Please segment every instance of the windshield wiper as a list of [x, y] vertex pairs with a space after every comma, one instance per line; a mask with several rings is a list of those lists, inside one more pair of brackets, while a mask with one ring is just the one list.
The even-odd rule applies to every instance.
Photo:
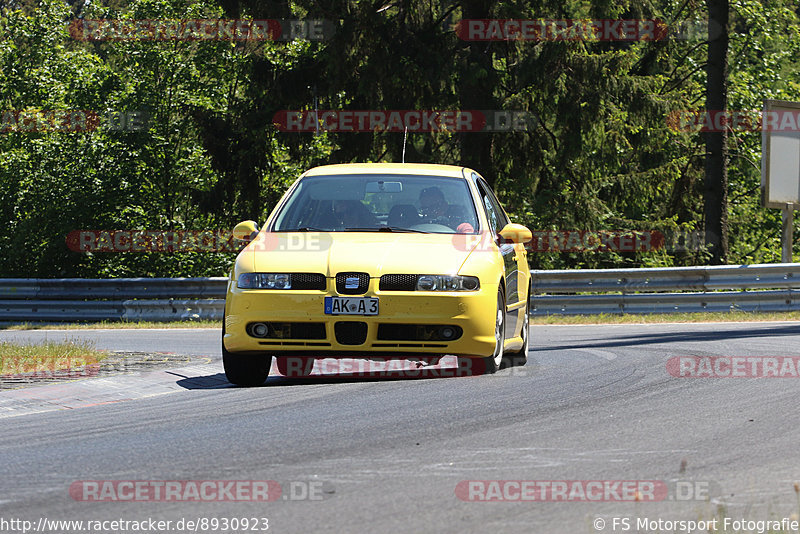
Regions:
[[319, 228], [307, 226], [303, 227], [302, 227], [294, 229], [285, 229], [277, 230], [275, 231], [284, 232], [300, 232], [317, 231], [322, 232], [327, 231], [331, 231], [329, 230], [324, 230]]
[[345, 231], [359, 231], [382, 232], [412, 233], [420, 233], [427, 234], [431, 232], [429, 232], [418, 230], [400, 227], [392, 226], [382, 226], [380, 227], [349, 227], [345, 228]]

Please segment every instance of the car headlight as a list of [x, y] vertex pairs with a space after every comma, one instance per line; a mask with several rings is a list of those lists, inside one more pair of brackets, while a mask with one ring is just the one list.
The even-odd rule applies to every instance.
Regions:
[[416, 290], [421, 291], [474, 291], [480, 288], [478, 277], [468, 276], [430, 275], [419, 275], [416, 286]]
[[241, 289], [291, 289], [291, 278], [290, 274], [284, 273], [244, 273], [239, 275], [237, 282], [237, 287]]

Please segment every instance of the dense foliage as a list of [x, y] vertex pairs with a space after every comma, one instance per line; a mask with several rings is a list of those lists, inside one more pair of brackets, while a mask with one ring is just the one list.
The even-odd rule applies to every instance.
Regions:
[[[275, 128], [273, 118], [280, 110], [522, 110], [538, 117], [527, 132], [410, 132], [405, 161], [469, 165], [491, 181], [513, 217], [535, 230], [658, 230], [670, 238], [703, 230], [704, 143], [701, 133], [677, 131], [669, 126], [670, 113], [704, 107], [706, 42], [698, 38], [639, 41], [465, 41], [453, 30], [460, 19], [661, 19], [671, 27], [690, 28], [707, 17], [705, 4], [693, 0], [567, 1], [364, 2], [339, 0], [311, 2], [128, 0], [99, 3], [44, 1], [0, 3], [0, 109], [5, 110], [0, 136], [0, 276], [29, 277], [187, 276], [224, 275], [233, 253], [81, 253], [68, 249], [66, 237], [72, 230], [228, 229], [243, 218], [263, 221], [287, 186], [305, 169], [318, 164], [401, 160], [403, 132], [288, 133]], [[728, 107], [733, 110], [759, 110], [765, 97], [800, 101], [798, 10], [790, 0], [731, 0]], [[96, 19], [324, 19], [335, 24], [331, 39], [280, 41], [192, 40], [79, 40], [70, 33], [70, 22]], [[731, 263], [771, 262], [780, 260], [780, 213], [759, 206], [761, 133], [733, 131], [729, 141], [728, 198]], [[700, 246], [678, 251], [669, 247], [656, 252], [546, 252], [530, 254], [533, 268], [556, 268], [703, 264], [709, 259]], [[124, 110], [145, 118], [137, 129], [102, 126], [91, 131], [19, 130], [8, 110], [91, 110], [102, 118]]]

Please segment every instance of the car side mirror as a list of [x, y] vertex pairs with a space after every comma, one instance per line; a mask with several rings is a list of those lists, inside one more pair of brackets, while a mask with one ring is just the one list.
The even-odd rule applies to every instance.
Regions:
[[497, 234], [505, 241], [519, 244], [528, 242], [532, 240], [532, 232], [526, 227], [522, 225], [513, 223], [509, 223], [502, 228]]
[[236, 225], [233, 230], [233, 239], [240, 241], [250, 241], [258, 234], [259, 228], [256, 222], [251, 220], [247, 220]]

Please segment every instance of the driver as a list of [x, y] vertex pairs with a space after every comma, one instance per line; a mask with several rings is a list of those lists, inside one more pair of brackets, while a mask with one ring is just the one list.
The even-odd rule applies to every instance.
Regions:
[[448, 204], [442, 191], [436, 185], [422, 190], [419, 197], [420, 213], [426, 222], [432, 224], [440, 224], [456, 230], [457, 233], [470, 233], [474, 232], [473, 226], [467, 222], [463, 222], [463, 215], [457, 206], [452, 206]]

